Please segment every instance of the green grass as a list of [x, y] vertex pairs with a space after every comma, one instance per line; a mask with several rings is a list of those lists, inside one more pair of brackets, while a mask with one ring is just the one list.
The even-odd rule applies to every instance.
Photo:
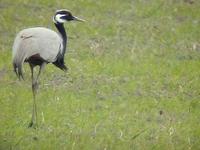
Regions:
[[[18, 150], [59, 149], [104, 150], [153, 149], [181, 149], [200, 149], [200, 52], [200, 2], [189, 0], [109, 0], [94, 1], [90, 0], [65, 1], [41, 0], [0, 0], [0, 112], [0, 149], [5, 150], [9, 149]], [[36, 26], [43, 26], [55, 29], [51, 19], [55, 10], [62, 8], [70, 9], [76, 15], [88, 21], [84, 23], [65, 23], [69, 38], [68, 52], [66, 56], [66, 62], [69, 70], [66, 74], [52, 65], [47, 66], [40, 80], [40, 90], [37, 96], [39, 123], [39, 129], [27, 128], [32, 112], [32, 100], [30, 70], [28, 65], [24, 64], [25, 81], [19, 81], [13, 72], [11, 60], [13, 41], [17, 32], [25, 28]]]

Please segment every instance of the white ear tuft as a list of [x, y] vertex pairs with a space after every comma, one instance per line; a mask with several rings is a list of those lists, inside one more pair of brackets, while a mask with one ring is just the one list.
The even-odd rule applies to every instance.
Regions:
[[63, 23], [67, 21], [61, 18], [66, 15], [62, 14], [58, 14], [53, 17], [53, 20], [56, 24], [56, 22], [61, 23]]

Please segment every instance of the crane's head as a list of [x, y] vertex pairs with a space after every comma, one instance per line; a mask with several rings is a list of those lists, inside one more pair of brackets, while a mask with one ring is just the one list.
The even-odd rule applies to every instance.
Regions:
[[62, 10], [57, 10], [55, 13], [54, 17], [53, 18], [54, 23], [58, 24], [59, 22], [61, 24], [67, 21], [80, 21], [84, 22], [86, 20], [84, 20], [72, 15], [70, 11], [65, 9], [60, 9]]

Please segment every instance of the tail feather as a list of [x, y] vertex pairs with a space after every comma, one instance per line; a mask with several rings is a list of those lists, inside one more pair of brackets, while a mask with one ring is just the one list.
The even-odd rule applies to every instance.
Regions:
[[19, 80], [23, 79], [24, 81], [24, 77], [22, 69], [22, 64], [24, 63], [19, 63], [13, 62], [13, 65], [14, 71], [19, 79]]
[[26, 49], [25, 44], [24, 44], [20, 34], [18, 34], [14, 42], [13, 47], [13, 65], [14, 71], [19, 79], [19, 80], [23, 79], [24, 81], [23, 70], [23, 64], [26, 58]]
[[18, 69], [16, 64], [13, 62], [14, 73], [15, 72], [17, 76], [18, 77], [19, 77], [18, 73]]
[[26, 58], [25, 55], [25, 53], [19, 53], [21, 54], [16, 53], [18, 54], [14, 55], [13, 60], [13, 65], [14, 71], [19, 79], [19, 80], [23, 79], [24, 81], [23, 70], [23, 64]]

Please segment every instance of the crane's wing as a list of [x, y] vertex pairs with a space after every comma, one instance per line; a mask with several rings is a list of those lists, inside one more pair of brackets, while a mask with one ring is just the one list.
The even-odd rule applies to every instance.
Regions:
[[49, 29], [40, 27], [36, 27], [38, 28], [31, 28], [22, 30], [17, 36], [14, 43], [13, 50], [13, 55], [15, 56], [20, 54], [27, 59], [32, 56], [36, 54], [39, 54], [44, 60], [48, 62], [52, 62], [56, 61], [57, 56], [60, 52], [62, 49], [62, 40], [59, 35], [55, 32]]

